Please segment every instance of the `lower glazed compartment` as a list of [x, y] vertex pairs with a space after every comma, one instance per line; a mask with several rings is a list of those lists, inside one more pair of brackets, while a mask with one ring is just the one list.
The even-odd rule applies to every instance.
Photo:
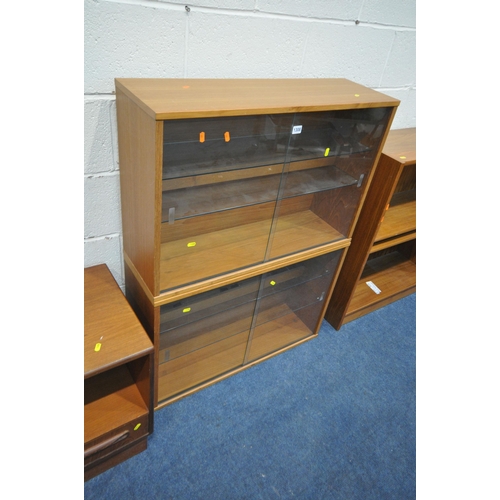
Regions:
[[[339, 250], [259, 275], [257, 283], [254, 278], [221, 293], [217, 291], [206, 292], [183, 301], [179, 306], [172, 304], [162, 308], [162, 325], [166, 328], [160, 335], [158, 358], [158, 402], [163, 403], [212, 380], [218, 378], [274, 353], [293, 346], [316, 335], [319, 319], [342, 252]], [[255, 286], [259, 281], [258, 292]]]

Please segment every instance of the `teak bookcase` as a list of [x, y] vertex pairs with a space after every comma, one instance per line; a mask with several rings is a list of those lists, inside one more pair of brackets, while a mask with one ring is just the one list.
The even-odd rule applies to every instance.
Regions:
[[344, 79], [236, 80], [186, 79], [115, 79], [116, 90], [126, 295], [155, 345], [155, 403], [156, 409], [316, 336], [354, 228], [361, 205], [399, 101]]
[[384, 146], [352, 238], [351, 244], [325, 315], [326, 320], [338, 330], [343, 324], [395, 301], [416, 291], [416, 127], [390, 131]]
[[101, 473], [147, 448], [147, 438], [153, 431], [153, 345], [105, 264], [84, 269], [84, 477], [85, 481]]

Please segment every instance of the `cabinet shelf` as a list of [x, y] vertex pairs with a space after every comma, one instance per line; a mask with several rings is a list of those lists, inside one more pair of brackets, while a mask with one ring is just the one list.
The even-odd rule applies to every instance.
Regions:
[[[217, 172], [293, 162], [326, 157], [347, 157], [353, 154], [367, 154], [373, 151], [370, 141], [366, 141], [366, 129], [371, 128], [373, 133], [380, 127], [380, 123], [364, 115], [362, 110], [356, 110], [360, 118], [354, 119], [331, 113], [298, 114], [295, 120], [292, 114], [210, 118], [203, 120], [180, 120], [165, 122], [163, 146], [165, 152], [162, 169], [162, 179], [172, 179]], [[291, 140], [289, 132], [295, 121], [300, 130]]]
[[[398, 251], [394, 251], [389, 254], [368, 261], [366, 265], [360, 280], [357, 284], [352, 300], [349, 307], [349, 320], [354, 319], [366, 313], [381, 307], [381, 304], [385, 305], [414, 292], [416, 288], [416, 263]], [[381, 291], [378, 294], [366, 284], [367, 281], [371, 282]]]
[[[269, 202], [276, 200], [282, 177], [282, 172], [264, 177], [250, 177], [251, 173], [245, 171], [241, 172], [241, 179], [224, 182], [221, 174], [217, 183], [211, 174], [209, 179], [190, 178], [191, 182], [184, 182], [190, 186], [179, 189], [166, 189], [163, 193], [163, 209], [162, 222], [173, 222], [180, 219]], [[318, 168], [303, 170], [296, 170], [288, 173], [285, 177], [282, 196], [283, 199], [355, 185], [358, 181], [332, 165]], [[163, 184], [168, 187], [168, 183]]]
[[389, 208], [386, 212], [377, 232], [375, 242], [377, 243], [383, 240], [407, 233], [411, 231], [416, 231], [416, 195], [415, 190], [395, 194]]
[[104, 434], [108, 433], [132, 421], [137, 420], [148, 415], [148, 408], [135, 382], [126, 365], [122, 365], [86, 380], [85, 385], [84, 412], [85, 427], [84, 432], [85, 443], [93, 440]]
[[[163, 244], [161, 248], [161, 287], [163, 291], [196, 281], [254, 265], [263, 262], [265, 258], [272, 220], [270, 219], [198, 235], [195, 246], [187, 246], [194, 242], [191, 237]], [[325, 222], [311, 211], [307, 210], [280, 217], [275, 229], [269, 259], [275, 258], [313, 247], [341, 240], [344, 236]]]
[[404, 233], [388, 238], [383, 239], [374, 243], [369, 252], [370, 254], [381, 251], [385, 249], [390, 248], [405, 242], [411, 241], [416, 239], [416, 230], [411, 230], [410, 232]]

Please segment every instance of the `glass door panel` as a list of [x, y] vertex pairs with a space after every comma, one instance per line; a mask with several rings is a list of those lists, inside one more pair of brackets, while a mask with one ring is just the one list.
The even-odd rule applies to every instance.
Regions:
[[202, 319], [187, 323], [167, 331], [160, 333], [159, 362], [164, 363], [188, 354], [212, 344], [222, 341], [234, 335], [244, 332], [249, 333], [255, 306], [255, 302], [249, 302], [233, 308], [225, 310], [217, 314], [210, 315]]
[[289, 136], [293, 115], [289, 114], [280, 115], [263, 115], [174, 120], [164, 121], [163, 179], [168, 179], [212, 173], [244, 168], [283, 163]]
[[312, 113], [297, 113], [295, 116], [278, 198], [278, 203], [266, 259], [272, 259], [340, 240], [348, 237], [364, 186], [364, 180], [371, 170], [379, 144], [390, 116], [390, 108], [343, 110]]
[[160, 307], [160, 333], [167, 332], [189, 323], [193, 323], [197, 321], [204, 320], [210, 316], [223, 314], [226, 311], [247, 303], [256, 301], [260, 281], [260, 277], [256, 277], [231, 284], [164, 305]]
[[266, 254], [282, 173], [293, 115], [287, 114], [164, 121], [161, 258], [160, 277], [161, 291], [209, 278], [263, 262]]
[[186, 390], [193, 388], [202, 383], [242, 365], [248, 340], [248, 330], [226, 338], [218, 342], [213, 343], [184, 355], [158, 365], [158, 398], [160, 402]]
[[159, 379], [159, 399], [166, 399], [182, 391], [209, 380], [243, 364], [249, 335], [253, 319], [256, 301], [260, 283], [259, 276], [208, 291], [176, 302], [160, 306]]
[[161, 291], [194, 282], [263, 262], [268, 242], [276, 202], [263, 203], [263, 204], [178, 220], [171, 224], [162, 224], [162, 235], [160, 270], [160, 281]]
[[310, 336], [314, 334], [322, 307], [340, 259], [340, 250], [286, 268], [277, 272], [267, 273], [262, 276], [261, 289], [257, 303], [256, 311], [246, 359], [246, 363], [252, 361]]
[[287, 161], [294, 162], [327, 157], [348, 156], [355, 154], [367, 154], [378, 146], [381, 139], [391, 112], [390, 108], [365, 108], [367, 109], [340, 110], [310, 113], [296, 113], [292, 130], [292, 138], [289, 148]]

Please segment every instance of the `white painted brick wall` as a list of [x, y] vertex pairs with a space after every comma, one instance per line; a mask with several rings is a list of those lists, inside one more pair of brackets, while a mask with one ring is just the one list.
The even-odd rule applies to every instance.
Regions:
[[344, 77], [375, 89], [401, 100], [393, 125], [394, 129], [416, 126], [416, 0], [193, 0], [85, 0], [84, 9], [85, 27], [84, 144], [84, 267], [106, 262], [122, 288], [124, 283], [121, 232], [121, 216], [114, 88], [114, 77], [188, 77], [239, 78]]

